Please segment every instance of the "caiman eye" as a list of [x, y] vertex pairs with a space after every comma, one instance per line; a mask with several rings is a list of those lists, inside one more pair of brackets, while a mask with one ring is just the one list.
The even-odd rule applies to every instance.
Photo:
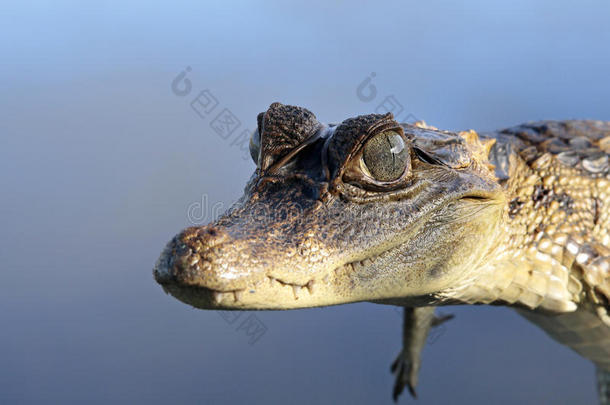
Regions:
[[405, 171], [409, 162], [409, 151], [403, 137], [399, 133], [389, 130], [374, 136], [368, 140], [364, 146], [362, 155], [361, 164], [367, 173], [376, 180], [382, 182], [390, 182], [399, 179]]
[[252, 133], [249, 144], [249, 148], [250, 154], [254, 163], [258, 165], [259, 154], [260, 150], [260, 137], [259, 132], [260, 131], [256, 130]]

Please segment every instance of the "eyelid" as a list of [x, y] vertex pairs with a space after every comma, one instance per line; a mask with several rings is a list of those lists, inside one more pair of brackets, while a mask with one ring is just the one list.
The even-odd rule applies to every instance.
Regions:
[[373, 175], [370, 172], [364, 161], [364, 157], [363, 154], [361, 154], [358, 160], [359, 160], [359, 164], [360, 168], [364, 174], [372, 179], [374, 179]]

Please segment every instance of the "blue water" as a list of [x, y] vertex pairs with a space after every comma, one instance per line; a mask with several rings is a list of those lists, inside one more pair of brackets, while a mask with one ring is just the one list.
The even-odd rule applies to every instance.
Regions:
[[[523, 1], [505, 2], [386, 2], [309, 1], [299, 5], [272, 1], [262, 3], [238, 2], [151, 4], [147, 2], [90, 4], [79, 2], [18, 2], [0, 5], [0, 270], [0, 403], [321, 403], [391, 403], [392, 378], [388, 368], [400, 346], [400, 315], [391, 307], [363, 304], [300, 311], [255, 313], [263, 332], [254, 343], [243, 327], [247, 315], [228, 320], [219, 313], [195, 310], [164, 294], [152, 279], [151, 268], [166, 240], [193, 221], [203, 222], [238, 197], [254, 166], [237, 145], [240, 132], [254, 128], [256, 115], [274, 101], [306, 106], [322, 121], [335, 122], [391, 104], [406, 118], [415, 117], [442, 128], [488, 130], [537, 119], [592, 118], [610, 120], [609, 2]], [[426, 349], [417, 403], [580, 404], [595, 402], [593, 367], [506, 308], [444, 308], [456, 316]], [[225, 107], [240, 124], [225, 140], [210, 125]], [[217, 103], [214, 110], [199, 117], [190, 103], [206, 89]], [[173, 93], [171, 83], [187, 67], [192, 90], [182, 97]], [[357, 87], [375, 74], [365, 95]]]

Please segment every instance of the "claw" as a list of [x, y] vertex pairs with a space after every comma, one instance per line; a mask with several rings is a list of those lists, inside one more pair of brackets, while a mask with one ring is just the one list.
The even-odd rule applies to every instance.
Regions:
[[396, 378], [392, 395], [394, 402], [397, 402], [398, 398], [404, 390], [405, 386], [407, 387], [412, 397], [417, 399], [417, 394], [415, 390], [415, 387], [417, 383], [417, 372], [413, 373], [414, 369], [412, 368], [411, 364], [404, 361], [403, 353], [401, 352], [392, 364], [391, 369], [392, 373], [396, 374]]
[[430, 329], [451, 319], [455, 316], [451, 314], [436, 316], [434, 313], [435, 307], [423, 307], [419, 308], [404, 308], [403, 343], [403, 348], [391, 366], [392, 373], [396, 375], [392, 396], [395, 402], [404, 390], [406, 386], [413, 398], [417, 398], [416, 388], [418, 381], [418, 376], [421, 363], [421, 353], [426, 342]]
[[434, 327], [438, 326], [449, 320], [453, 319], [455, 315], [451, 314], [445, 314], [447, 315], [434, 316], [434, 317], [431, 323], [431, 326]]

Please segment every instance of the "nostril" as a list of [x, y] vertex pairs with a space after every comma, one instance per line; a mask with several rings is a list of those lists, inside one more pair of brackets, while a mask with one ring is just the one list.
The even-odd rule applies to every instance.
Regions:
[[176, 249], [176, 254], [179, 256], [186, 256], [190, 254], [191, 252], [191, 250], [186, 244], [182, 243], [178, 245]]
[[218, 229], [211, 225], [209, 225], [204, 227], [200, 228], [198, 234], [203, 237], [214, 237], [218, 235], [219, 233]]
[[198, 230], [198, 235], [201, 239], [201, 241], [205, 246], [210, 247], [216, 246], [226, 241], [227, 241], [228, 237], [227, 233], [223, 229], [216, 227], [212, 225], [207, 226], [203, 227]]
[[215, 254], [214, 249], [227, 242], [231, 238], [224, 228], [211, 225], [200, 227], [191, 227], [184, 230], [169, 242], [156, 263], [153, 271], [155, 280], [160, 284], [165, 285], [174, 284], [179, 285], [209, 278], [213, 273], [209, 271], [213, 266]]

